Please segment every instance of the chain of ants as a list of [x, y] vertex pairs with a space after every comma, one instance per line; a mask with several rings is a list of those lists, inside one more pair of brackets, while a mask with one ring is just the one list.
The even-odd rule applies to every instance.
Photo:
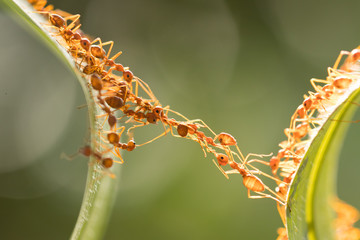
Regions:
[[[334, 105], [339, 97], [344, 94], [351, 84], [357, 80], [354, 76], [353, 69], [360, 59], [360, 46], [350, 52], [342, 50], [333, 67], [328, 67], [328, 75], [325, 80], [319, 79], [310, 79], [311, 84], [316, 92], [307, 92], [310, 94], [304, 96], [304, 101], [298, 107], [291, 118], [290, 127], [284, 130], [287, 139], [279, 144], [280, 148], [277, 154], [270, 159], [271, 162], [259, 161], [264, 164], [270, 166], [273, 175], [277, 178], [283, 177], [282, 182], [278, 183], [276, 190], [277, 194], [286, 200], [289, 189], [287, 183], [291, 183], [296, 172], [306, 152], [310, 140], [308, 136], [321, 125], [322, 119], [318, 117], [323, 113], [326, 113], [328, 108]], [[284, 224], [286, 227], [285, 214], [285, 206], [278, 205], [278, 210]], [[287, 235], [282, 231], [278, 239], [287, 239]], [[344, 55], [348, 55], [342, 66], [338, 68]], [[280, 168], [280, 175], [276, 174]]]
[[[244, 157], [237, 145], [236, 139], [228, 133], [221, 133], [217, 135], [201, 120], [190, 120], [167, 107], [162, 107], [147, 84], [142, 80], [134, 75], [127, 67], [115, 62], [116, 58], [120, 56], [120, 52], [109, 58], [113, 45], [112, 41], [103, 43], [99, 37], [93, 41], [81, 32], [79, 21], [80, 15], [72, 15], [63, 11], [54, 9], [52, 5], [47, 5], [47, 0], [27, 0], [36, 10], [48, 16], [52, 27], [56, 28], [67, 44], [68, 52], [73, 56], [83, 73], [90, 76], [90, 86], [96, 93], [96, 101], [105, 114], [96, 117], [106, 118], [103, 125], [107, 123], [110, 131], [99, 134], [101, 139], [113, 147], [112, 151], [121, 161], [117, 161], [88, 146], [83, 147], [79, 151], [86, 156], [94, 156], [98, 163], [107, 171], [115, 162], [124, 163], [119, 149], [132, 151], [137, 147], [133, 139], [134, 129], [150, 124], [156, 124], [159, 120], [163, 125], [165, 130], [162, 134], [147, 142], [138, 146], [145, 145], [165, 135], [170, 131], [173, 136], [186, 138], [198, 142], [206, 157], [206, 152], [213, 153], [217, 160], [215, 164], [228, 179], [228, 174], [237, 173], [243, 177], [243, 184], [248, 190], [248, 198], [270, 198], [276, 201], [280, 215], [285, 226], [285, 204], [289, 186], [300, 163], [305, 154], [308, 141], [307, 137], [311, 131], [319, 126], [321, 119], [315, 118], [319, 113], [326, 112], [326, 107], [331, 106], [349, 87], [355, 81], [351, 76], [352, 67], [360, 58], [360, 47], [350, 52], [342, 51], [332, 68], [328, 68], [328, 76], [326, 80], [312, 79], [310, 81], [315, 91], [305, 95], [303, 103], [297, 108], [290, 121], [290, 127], [284, 130], [287, 140], [279, 144], [281, 150], [268, 162], [257, 159], [246, 160], [251, 156], [263, 157], [267, 155], [250, 154]], [[121, 143], [120, 138], [125, 129], [124, 125], [117, 129], [117, 122], [123, 118], [129, 119], [125, 123], [134, 122], [133, 126], [126, 131], [130, 139], [127, 143]], [[255, 175], [262, 175], [275, 181], [278, 186], [274, 192]], [[250, 164], [257, 162], [270, 167], [273, 176], [268, 175]], [[148, 95], [149, 99], [145, 99], [137, 95], [139, 86]], [[179, 121], [168, 117], [169, 111], [181, 117], [185, 121]], [[214, 137], [207, 136], [200, 128], [208, 129]], [[344, 55], [348, 55], [343, 65], [338, 69], [341, 60]], [[277, 239], [287, 239], [287, 235], [284, 231]], [[115, 114], [118, 110], [122, 112], [122, 117], [117, 118]], [[107, 55], [103, 47], [103, 46], [110, 45]], [[228, 165], [232, 169], [227, 171], [222, 168]], [[231, 150], [229, 146], [234, 146], [238, 152]], [[117, 76], [112, 72], [120, 72], [122, 76]], [[219, 149], [225, 153], [219, 153], [214, 149]], [[234, 156], [238, 158], [240, 163], [236, 162]], [[257, 193], [257, 195], [251, 195], [250, 191]], [[178, 135], [173, 132], [175, 127]], [[276, 172], [281, 171], [279, 176]], [[68, 19], [71, 23], [67, 24]]]
[[[245, 157], [241, 152], [234, 137], [227, 133], [215, 134], [201, 119], [190, 120], [181, 114], [172, 110], [168, 107], [162, 107], [145, 81], [137, 77], [127, 67], [115, 62], [122, 52], [118, 52], [110, 58], [113, 42], [102, 42], [99, 37], [92, 41], [80, 30], [79, 15], [73, 15], [60, 10], [54, 10], [53, 5], [47, 5], [47, 0], [27, 0], [36, 11], [48, 17], [50, 27], [56, 29], [57, 35], [62, 37], [65, 43], [63, 45], [72, 56], [82, 73], [89, 76], [89, 85], [95, 93], [95, 101], [105, 114], [96, 117], [106, 119], [100, 128], [107, 126], [110, 131], [103, 131], [98, 134], [101, 140], [112, 148], [102, 152], [87, 145], [78, 151], [86, 156], [93, 156], [106, 172], [110, 170], [114, 162], [120, 163], [124, 162], [119, 150], [133, 151], [137, 147], [147, 144], [165, 135], [169, 132], [174, 136], [190, 139], [199, 143], [206, 157], [207, 152], [213, 154], [217, 161], [212, 160], [227, 179], [229, 174], [240, 174], [243, 179], [243, 184], [248, 189], [248, 198], [271, 198], [281, 205], [285, 205], [285, 198], [271, 189], [255, 175], [262, 175], [273, 180], [278, 184], [288, 185], [288, 183], [261, 171], [251, 164], [263, 161], [256, 159], [247, 160], [251, 157], [263, 157], [268, 155], [249, 154]], [[159, 120], [165, 129], [162, 134], [143, 144], [136, 145], [133, 137], [135, 129], [150, 124], [156, 124]], [[126, 130], [130, 140], [126, 143], [121, 143], [120, 139], [126, 127], [117, 127], [118, 121], [127, 119], [125, 123], [134, 124]], [[111, 152], [121, 160], [119, 161], [104, 156], [106, 152]], [[183, 122], [167, 116], [169, 112], [181, 117]], [[139, 97], [139, 88], [145, 92], [149, 99]], [[207, 129], [214, 137], [207, 136], [200, 128]], [[119, 110], [123, 114], [119, 119], [116, 114]], [[108, 53], [103, 49], [105, 45], [109, 45]], [[231, 170], [222, 170], [226, 166], [230, 166]], [[106, 148], [100, 143], [100, 148]], [[257, 194], [251, 196], [251, 191]], [[120, 73], [120, 77], [113, 73]], [[217, 150], [224, 152], [220, 154]], [[108, 175], [114, 177], [113, 173]], [[173, 128], [176, 128], [176, 135]], [[239, 161], [235, 161], [235, 156]]]

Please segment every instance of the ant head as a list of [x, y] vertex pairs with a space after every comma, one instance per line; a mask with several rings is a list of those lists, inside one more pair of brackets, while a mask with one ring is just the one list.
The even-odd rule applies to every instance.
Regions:
[[219, 164], [219, 165], [223, 166], [228, 164], [229, 160], [228, 156], [224, 154], [220, 153], [219, 153], [215, 155]]
[[281, 159], [276, 156], [275, 156], [271, 158], [269, 163], [273, 173], [275, 175], [277, 170], [279, 166], [280, 160]]
[[88, 51], [90, 47], [91, 44], [89, 39], [85, 38], [81, 38], [80, 43], [81, 47], [86, 51]]
[[156, 115], [154, 113], [150, 112], [149, 111], [146, 115], [147, 120], [149, 123], [156, 124], [157, 120]]
[[88, 145], [85, 146], [79, 149], [79, 153], [83, 154], [84, 156], [89, 157], [91, 155], [92, 151], [90, 146]]
[[305, 110], [309, 110], [311, 108], [313, 101], [309, 96], [308, 98], [307, 98], [303, 101], [303, 105], [305, 109]]
[[158, 118], [162, 117], [164, 115], [163, 110], [163, 108], [159, 106], [157, 106], [155, 107], [154, 108], [152, 112], [156, 115], [157, 119]]
[[133, 77], [133, 73], [129, 70], [125, 70], [124, 72], [123, 70], [123, 77], [126, 82], [130, 83], [132, 81]]
[[136, 145], [135, 141], [132, 139], [128, 142], [126, 150], [129, 151], [133, 151], [135, 149]]

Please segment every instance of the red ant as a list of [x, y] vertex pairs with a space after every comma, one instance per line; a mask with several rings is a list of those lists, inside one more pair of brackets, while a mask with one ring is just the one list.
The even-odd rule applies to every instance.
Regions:
[[[228, 178], [228, 174], [239, 173], [243, 178], [243, 185], [247, 188], [248, 192], [248, 197], [252, 199], [266, 198], [270, 198], [274, 200], [282, 205], [285, 205], [284, 200], [277, 194], [268, 187], [257, 177], [252, 174], [264, 174], [259, 170], [251, 171], [244, 168], [234, 161], [229, 159], [228, 155], [222, 154], [215, 154], [219, 164], [219, 166], [213, 161], [220, 171]], [[221, 167], [228, 164], [234, 170], [225, 171]], [[275, 196], [263, 193], [266, 189]], [[251, 195], [251, 191], [255, 192], [259, 195]]]

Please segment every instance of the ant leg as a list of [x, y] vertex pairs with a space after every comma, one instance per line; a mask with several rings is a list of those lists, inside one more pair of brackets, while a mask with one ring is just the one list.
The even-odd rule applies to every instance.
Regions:
[[[51, 25], [53, 24], [47, 23], [41, 23], [40, 25], [45, 28], [49, 28], [59, 31], [59, 28], [55, 26]], [[58, 36], [62, 35], [58, 32], [56, 33], [53, 32], [49, 33], [49, 34], [54, 37], [54, 36]], [[40, 12], [35, 12], [38, 13]]]
[[[148, 123], [145, 123], [142, 121], [141, 120], [132, 118], [133, 121], [139, 123], [143, 124], [144, 125], [148, 125]], [[128, 121], [125, 122], [127, 123], [131, 122], [130, 120], [129, 122], [130, 118]]]
[[181, 117], [186, 121], [190, 121], [190, 120], [180, 113], [173, 110], [169, 108], [169, 109], [166, 110], [169, 111]]
[[234, 155], [238, 158], [242, 166], [240, 166], [248, 171], [248, 169], [246, 165], [244, 163], [243, 158], [240, 157], [239, 154], [233, 151], [227, 146], [219, 145], [221, 146], [215, 146], [218, 148], [223, 150], [228, 154], [226, 155], [230, 156], [230, 160], [236, 162], [233, 156]]
[[285, 206], [283, 205], [277, 204], [277, 209], [281, 218], [282, 222], [283, 222], [284, 226], [287, 226], [286, 221], [286, 215]]
[[251, 164], [253, 162], [257, 162], [265, 165], [268, 166], [270, 165], [270, 163], [265, 161], [256, 159], [251, 159], [253, 160], [249, 160], [247, 163], [247, 164]]
[[122, 126], [114, 130], [116, 131], [120, 129], [122, 130], [118, 133], [119, 137], [120, 138], [125, 129], [125, 126]]
[[207, 149], [208, 149], [208, 146], [205, 146], [207, 145], [200, 140], [198, 139], [196, 140], [195, 138], [195, 142], [196, 141], [199, 143], [204, 154], [204, 157], [208, 156], [207, 155], [205, 150], [204, 147]]
[[113, 133], [115, 131], [116, 133], [116, 131], [121, 129], [122, 130], [118, 133], [117, 134], [119, 135], [119, 139], [120, 138], [125, 129], [125, 126], [120, 126], [122, 127], [117, 128], [113, 131], [103, 131], [103, 133]]
[[108, 54], [107, 53], [106, 59], [108, 59], [113, 47], [114, 43], [113, 41], [109, 41], [107, 42], [101, 43], [100, 41], [100, 47], [103, 48], [103, 46], [110, 45], [109, 47]]
[[354, 102], [350, 102], [350, 103], [355, 105], [360, 106], [360, 103]]
[[344, 55], [348, 55], [351, 53], [347, 51], [341, 51], [338, 57], [337, 58], [333, 67], [333, 69], [337, 69], [341, 60]]
[[31, 4], [34, 4], [33, 7], [35, 10], [39, 10], [39, 11], [41, 10], [47, 12], [53, 11], [54, 7], [54, 6], [50, 4], [51, 5], [46, 6], [47, 2], [46, 0], [42, 0], [38, 1]]
[[[110, 54], [113, 48], [114, 43], [113, 41], [110, 41], [102, 43], [102, 46], [100, 47], [105, 46], [110, 44], [107, 56], [106, 55], [106, 59], [109, 59]], [[117, 53], [111, 58], [110, 59], [114, 61], [122, 54], [122, 51], [120, 51]]]
[[200, 140], [197, 136], [191, 135], [185, 137], [181, 137], [184, 138], [192, 140], [198, 142], [203, 152], [205, 157], [207, 156], [206, 152], [204, 148], [204, 146], [207, 150], [209, 149], [207, 145], [206, 147], [206, 143], [205, 145], [202, 140]]
[[[104, 47], [102, 46], [110, 45], [109, 48], [108, 52], [106, 56], [106, 59], [109, 59], [110, 54], [113, 48], [114, 42], [112, 41], [105, 42], [103, 43], [100, 38], [97, 38], [90, 44], [94, 44], [95, 42], [99, 42], [99, 46], [102, 48]], [[111, 60], [116, 60], [116, 58], [122, 54], [122, 51], [120, 51], [112, 57]]]
[[[169, 105], [168, 105], [164, 107], [163, 108], [163, 109], [165, 116], [168, 116], [169, 109]], [[169, 124], [171, 135], [175, 137], [179, 137], [184, 138], [178, 135], [174, 134], [172, 127], [174, 126], [170, 125]]]
[[146, 82], [141, 79], [137, 77], [136, 77], [138, 81], [142, 83], [144, 85], [143, 87], [147, 89], [147, 90], [150, 94], [149, 95], [153, 101], [157, 101], [157, 100], [150, 87]]
[[259, 192], [255, 192], [260, 195], [251, 195], [250, 190], [249, 188], [248, 190], [248, 198], [251, 199], [258, 199], [269, 198], [274, 200], [280, 204], [284, 206], [285, 206], [285, 203], [274, 197], [268, 194], [263, 193]]
[[[258, 157], [262, 158], [265, 157], [269, 157], [273, 155], [273, 153], [267, 154], [259, 154], [249, 153], [244, 159], [244, 164], [246, 164], [249, 157], [253, 156], [254, 157]], [[238, 150], [240, 152], [241, 156], [243, 156], [241, 152], [240, 151], [240, 150], [236, 144], [237, 151]]]
[[169, 130], [170, 129], [166, 129], [166, 131], [154, 138], [142, 144], [136, 145], [138, 147], [143, 146], [156, 140], [159, 138], [161, 138], [161, 137], [166, 135], [166, 134]]
[[[139, 87], [139, 83], [137, 80], [135, 83], [135, 95], [138, 96], [139, 95], [138, 92]], [[131, 83], [131, 85], [132, 85], [132, 84]]]
[[73, 29], [71, 30], [74, 32], [76, 32], [81, 26], [81, 24], [79, 24]]
[[344, 75], [342, 74], [344, 73], [341, 73], [336, 69], [330, 67], [329, 66], [327, 70], [328, 72], [328, 77], [326, 78], [334, 78], [340, 76]]
[[322, 83], [326, 84], [331, 83], [327, 80], [325, 80], [313, 78], [310, 80], [310, 82], [314, 89], [318, 92], [318, 85], [317, 87], [316, 83]]
[[74, 153], [70, 155], [67, 154], [63, 152], [60, 154], [60, 158], [63, 159], [65, 159], [69, 161], [72, 161], [74, 158], [75, 157], [80, 154], [79, 153], [79, 152]]
[[101, 38], [97, 37], [97, 38], [93, 40], [90, 44], [92, 45], [97, 42], [99, 42], [99, 45], [102, 46], [102, 43]]
[[42, 0], [41, 0], [33, 3], [34, 4], [33, 7], [35, 10], [40, 10], [38, 11], [42, 10], [45, 11], [43, 10], [47, 3], [47, 1], [45, 0], [46, 1]]
[[101, 125], [100, 123], [100, 125], [102, 129], [108, 119], [109, 115], [107, 114], [103, 114], [101, 115], [97, 115], [96, 118], [100, 118], [105, 117], [105, 119]]
[[192, 122], [190, 123], [195, 122], [199, 122], [212, 133], [213, 133], [214, 136], [216, 136], [216, 134], [203, 120], [199, 119], [194, 119], [196, 120], [191, 120], [188, 122]]
[[96, 118], [102, 118], [108, 116], [107, 112], [106, 114], [96, 115]]
[[77, 106], [76, 109], [80, 110], [84, 108], [87, 108], [89, 106], [87, 104], [84, 104]]
[[131, 131], [132, 133], [134, 129], [140, 127], [146, 126], [148, 124], [146, 123], [142, 123], [144, 124], [134, 125], [134, 126], [129, 128], [127, 131], [127, 135], [131, 134], [130, 133]]
[[[316, 125], [315, 124], [321, 125], [320, 121], [325, 120], [322, 118], [311, 118], [311, 116], [308, 118], [299, 118], [294, 120], [294, 124], [300, 122], [300, 123], [307, 122], [311, 124], [312, 124], [312, 125], [315, 129]], [[296, 129], [291, 129], [294, 130]], [[295, 128], [295, 125], [294, 126]]]
[[236, 148], [240, 155], [242, 159], [243, 165], [245, 165], [248, 157], [249, 157], [249, 153], [245, 158], [241, 151], [239, 147], [238, 146], [237, 144], [236, 147]]
[[[312, 109], [310, 113], [308, 114], [306, 114], [306, 118], [304, 119], [310, 120], [312, 116], [316, 111], [316, 109]], [[292, 127], [289, 128], [295, 129], [295, 119], [292, 123]], [[316, 127], [312, 121], [310, 121], [311, 125], [315, 128]], [[326, 111], [325, 107], [323, 106], [322, 106], [324, 109]], [[319, 118], [317, 118], [317, 120], [322, 120]]]
[[[103, 44], [99, 46], [102, 46], [100, 47], [105, 46], [110, 44], [109, 51], [108, 49], [108, 54], [106, 55], [106, 59], [109, 59], [109, 58], [111, 52], [114, 46], [114, 41], [110, 41], [106, 42], [102, 43]], [[115, 61], [122, 53], [122, 51], [119, 51], [119, 52], [115, 54], [115, 55], [111, 57], [110, 60], [111, 60]]]
[[[253, 156], [258, 156], [260, 157], [267, 156], [269, 155], [264, 155], [252, 154], [252, 153], [247, 155], [247, 157], [245, 158], [242, 153], [238, 146], [236, 144], [235, 146], [239, 153], [239, 154], [233, 151], [228, 147], [230, 146], [217, 145], [216, 147], [223, 150], [227, 151], [230, 155], [231, 152], [231, 157], [234, 154], [240, 161], [242, 165], [245, 169], [247, 169], [246, 165], [246, 161], [248, 157]], [[232, 157], [233, 162], [234, 160], [234, 158]]]
[[170, 128], [169, 127], [171, 135], [175, 137], [180, 137], [182, 136], [176, 135], [175, 135], [173, 131], [172, 126], [169, 126]]
[[348, 120], [340, 120], [332, 119], [332, 121], [336, 121], [348, 123], [359, 123], [360, 121], [360, 120], [356, 120], [352, 121]]
[[101, 180], [104, 176], [104, 174], [108, 176], [113, 179], [117, 178], [115, 177], [117, 176], [108, 169], [102, 168], [104, 169], [98, 170], [100, 169], [96, 169], [94, 170], [102, 174], [101, 176], [97, 177], [95, 181], [97, 181]]
[[279, 200], [283, 202], [285, 202], [285, 200], [279, 195], [272, 190], [268, 187], [265, 185], [265, 189], [267, 190], [272, 194]]
[[140, 86], [144, 91], [151, 99], [151, 100], [155, 102], [156, 101], [157, 101], [156, 97], [155, 96], [150, 88], [148, 84], [139, 78], [138, 77], [134, 77], [135, 85], [136, 88], [135, 95], [138, 95], [138, 86]]
[[230, 170], [228, 170], [224, 173], [229, 174], [240, 174], [238, 170], [234, 169]]
[[59, 15], [64, 18], [67, 17], [73, 16], [73, 14], [67, 12], [59, 9], [57, 9], [51, 12]]
[[[273, 180], [278, 183], [284, 183], [288, 185], [288, 184], [282, 181], [277, 178], [270, 175], [264, 172], [263, 172], [257, 168], [248, 163], [248, 167], [249, 166], [254, 170], [250, 170], [248, 171], [252, 174], [262, 175], [268, 178]], [[268, 188], [268, 190], [272, 193], [277, 196], [277, 194], [272, 191], [272, 190], [265, 185], [265, 188]]]
[[122, 164], [124, 163], [124, 161], [120, 153], [120, 152], [119, 148], [115, 147], [114, 149], [115, 153], [114, 155], [118, 157], [120, 160], [121, 161], [116, 161], [112, 160], [115, 162]]
[[160, 120], [163, 126], [165, 133], [166, 136], [166, 132], [167, 132], [165, 124], [162, 118], [160, 116]]
[[[295, 118], [296, 120], [299, 115], [298, 112], [299, 108], [301, 108], [302, 104], [301, 104], [294, 113], [291, 118], [289, 128], [292, 129], [294, 128], [294, 124]], [[304, 110], [304, 114], [306, 118], [310, 118], [315, 111], [312, 111], [312, 114], [310, 115], [307, 114], [307, 111]]]
[[[122, 54], [122, 51], [120, 51], [117, 53], [112, 57], [110, 59], [114, 61]], [[110, 51], [109, 50], [109, 52], [110, 52]]]
[[42, 9], [45, 11], [48, 11], [49, 12], [54, 10], [54, 6], [50, 4], [51, 5], [49, 5]]
[[79, 20], [80, 16], [81, 15], [77, 14], [75, 15], [69, 16], [64, 18], [65, 21], [69, 20], [73, 20], [72, 21], [68, 26], [67, 24], [67, 28], [69, 28], [71, 30], [74, 26], [77, 20]]

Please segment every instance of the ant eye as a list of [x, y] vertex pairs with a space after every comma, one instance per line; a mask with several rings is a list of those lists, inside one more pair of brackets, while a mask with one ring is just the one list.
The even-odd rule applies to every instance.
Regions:
[[90, 40], [89, 40], [86, 38], [82, 38], [80, 42], [81, 47], [85, 50], [88, 51], [89, 49], [90, 44]]
[[133, 73], [129, 70], [127, 70], [123, 72], [123, 76], [125, 80], [125, 81], [130, 82], [131, 82], [133, 78]]

